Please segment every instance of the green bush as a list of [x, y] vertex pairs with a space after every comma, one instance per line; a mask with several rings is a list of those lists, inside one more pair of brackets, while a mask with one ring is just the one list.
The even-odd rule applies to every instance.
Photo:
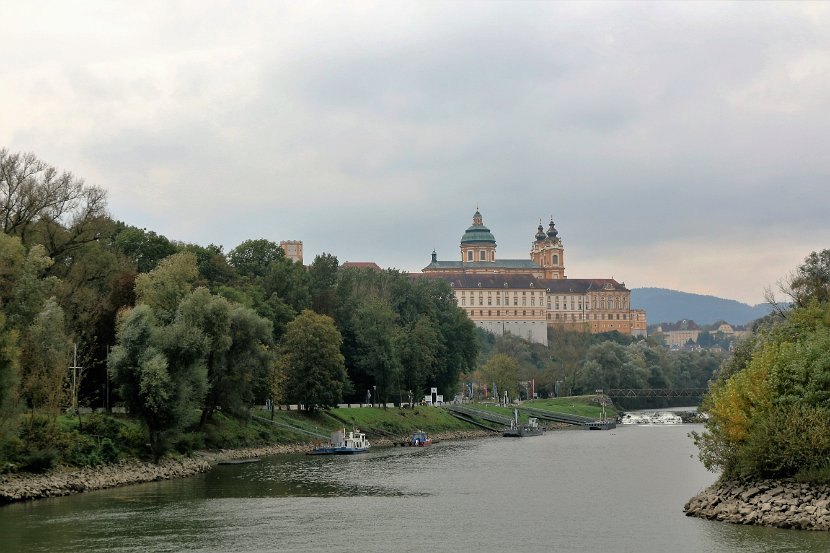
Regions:
[[180, 435], [177, 441], [175, 449], [181, 453], [191, 453], [196, 450], [204, 448], [205, 441], [203, 433], [197, 432], [187, 432]]
[[83, 428], [84, 433], [95, 436], [106, 437], [112, 439], [117, 439], [124, 424], [112, 417], [99, 413], [94, 413], [87, 416]]
[[121, 426], [116, 437], [116, 443], [122, 444], [123, 447], [136, 452], [141, 452], [146, 451], [149, 440], [148, 432], [143, 426], [136, 424], [126, 424]]
[[758, 476], [768, 478], [792, 477], [800, 472], [817, 470], [826, 465], [830, 454], [830, 410], [824, 408], [801, 405], [780, 405], [766, 412], [757, 414], [753, 421], [747, 438], [737, 451], [737, 463], [734, 471], [740, 476]]
[[815, 468], [805, 469], [798, 472], [794, 478], [799, 482], [807, 482], [826, 485], [830, 484], [830, 458], [822, 466]]
[[15, 436], [13, 436], [8, 439], [0, 442], [0, 474], [8, 472], [13, 472], [18, 469], [20, 462], [20, 453], [23, 447], [23, 444], [19, 438]]
[[48, 471], [55, 466], [59, 457], [58, 451], [54, 448], [49, 447], [44, 449], [38, 449], [27, 451], [22, 457], [20, 465], [20, 469], [27, 472], [40, 473]]
[[61, 442], [65, 449], [64, 459], [66, 463], [76, 466], [96, 466], [102, 464], [103, 460], [99, 454], [99, 449], [97, 441], [95, 438], [77, 432], [63, 434]]
[[26, 446], [36, 448], [49, 446], [53, 444], [57, 434], [55, 429], [47, 417], [39, 415], [35, 415], [22, 424], [20, 438]]
[[99, 448], [99, 454], [104, 463], [115, 463], [120, 458], [120, 453], [113, 441], [109, 438], [103, 438], [100, 443]]

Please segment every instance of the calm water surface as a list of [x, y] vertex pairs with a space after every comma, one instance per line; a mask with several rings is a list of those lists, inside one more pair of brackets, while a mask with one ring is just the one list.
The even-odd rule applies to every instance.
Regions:
[[352, 457], [280, 456], [255, 464], [217, 467], [212, 473], [184, 480], [149, 484], [0, 507], [0, 552], [36, 552], [300, 552], [321, 551], [364, 552], [428, 549], [437, 551], [598, 552], [749, 552], [830, 552], [830, 535], [729, 525], [684, 517], [683, 503], [715, 479], [695, 458], [695, 449], [687, 434], [694, 426], [670, 426], [621, 427], [609, 432], [563, 431], [536, 438], [482, 440], [440, 443], [425, 449], [378, 448], [370, 454]]

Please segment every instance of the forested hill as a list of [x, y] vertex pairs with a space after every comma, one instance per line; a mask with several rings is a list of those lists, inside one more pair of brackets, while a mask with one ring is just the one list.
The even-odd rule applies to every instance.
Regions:
[[711, 324], [721, 320], [736, 325], [744, 325], [769, 313], [771, 308], [766, 304], [760, 304], [753, 306], [733, 300], [660, 288], [636, 288], [631, 290], [631, 308], [646, 309], [648, 324], [658, 324], [662, 322], [674, 322], [685, 319], [692, 320], [699, 324]]

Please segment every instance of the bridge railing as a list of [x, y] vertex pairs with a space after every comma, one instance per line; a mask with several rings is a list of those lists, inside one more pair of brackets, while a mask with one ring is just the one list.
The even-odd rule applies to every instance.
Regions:
[[620, 388], [604, 390], [603, 393], [612, 398], [700, 398], [709, 390], [706, 388], [681, 388], [674, 389], [670, 388], [654, 389], [641, 389]]

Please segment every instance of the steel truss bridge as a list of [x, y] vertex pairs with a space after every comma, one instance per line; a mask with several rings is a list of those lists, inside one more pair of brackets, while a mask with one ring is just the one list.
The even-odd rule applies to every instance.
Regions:
[[639, 389], [622, 388], [618, 389], [610, 389], [601, 391], [610, 398], [700, 398], [709, 390], [706, 388], [692, 388], [674, 389], [670, 388], [658, 389]]

